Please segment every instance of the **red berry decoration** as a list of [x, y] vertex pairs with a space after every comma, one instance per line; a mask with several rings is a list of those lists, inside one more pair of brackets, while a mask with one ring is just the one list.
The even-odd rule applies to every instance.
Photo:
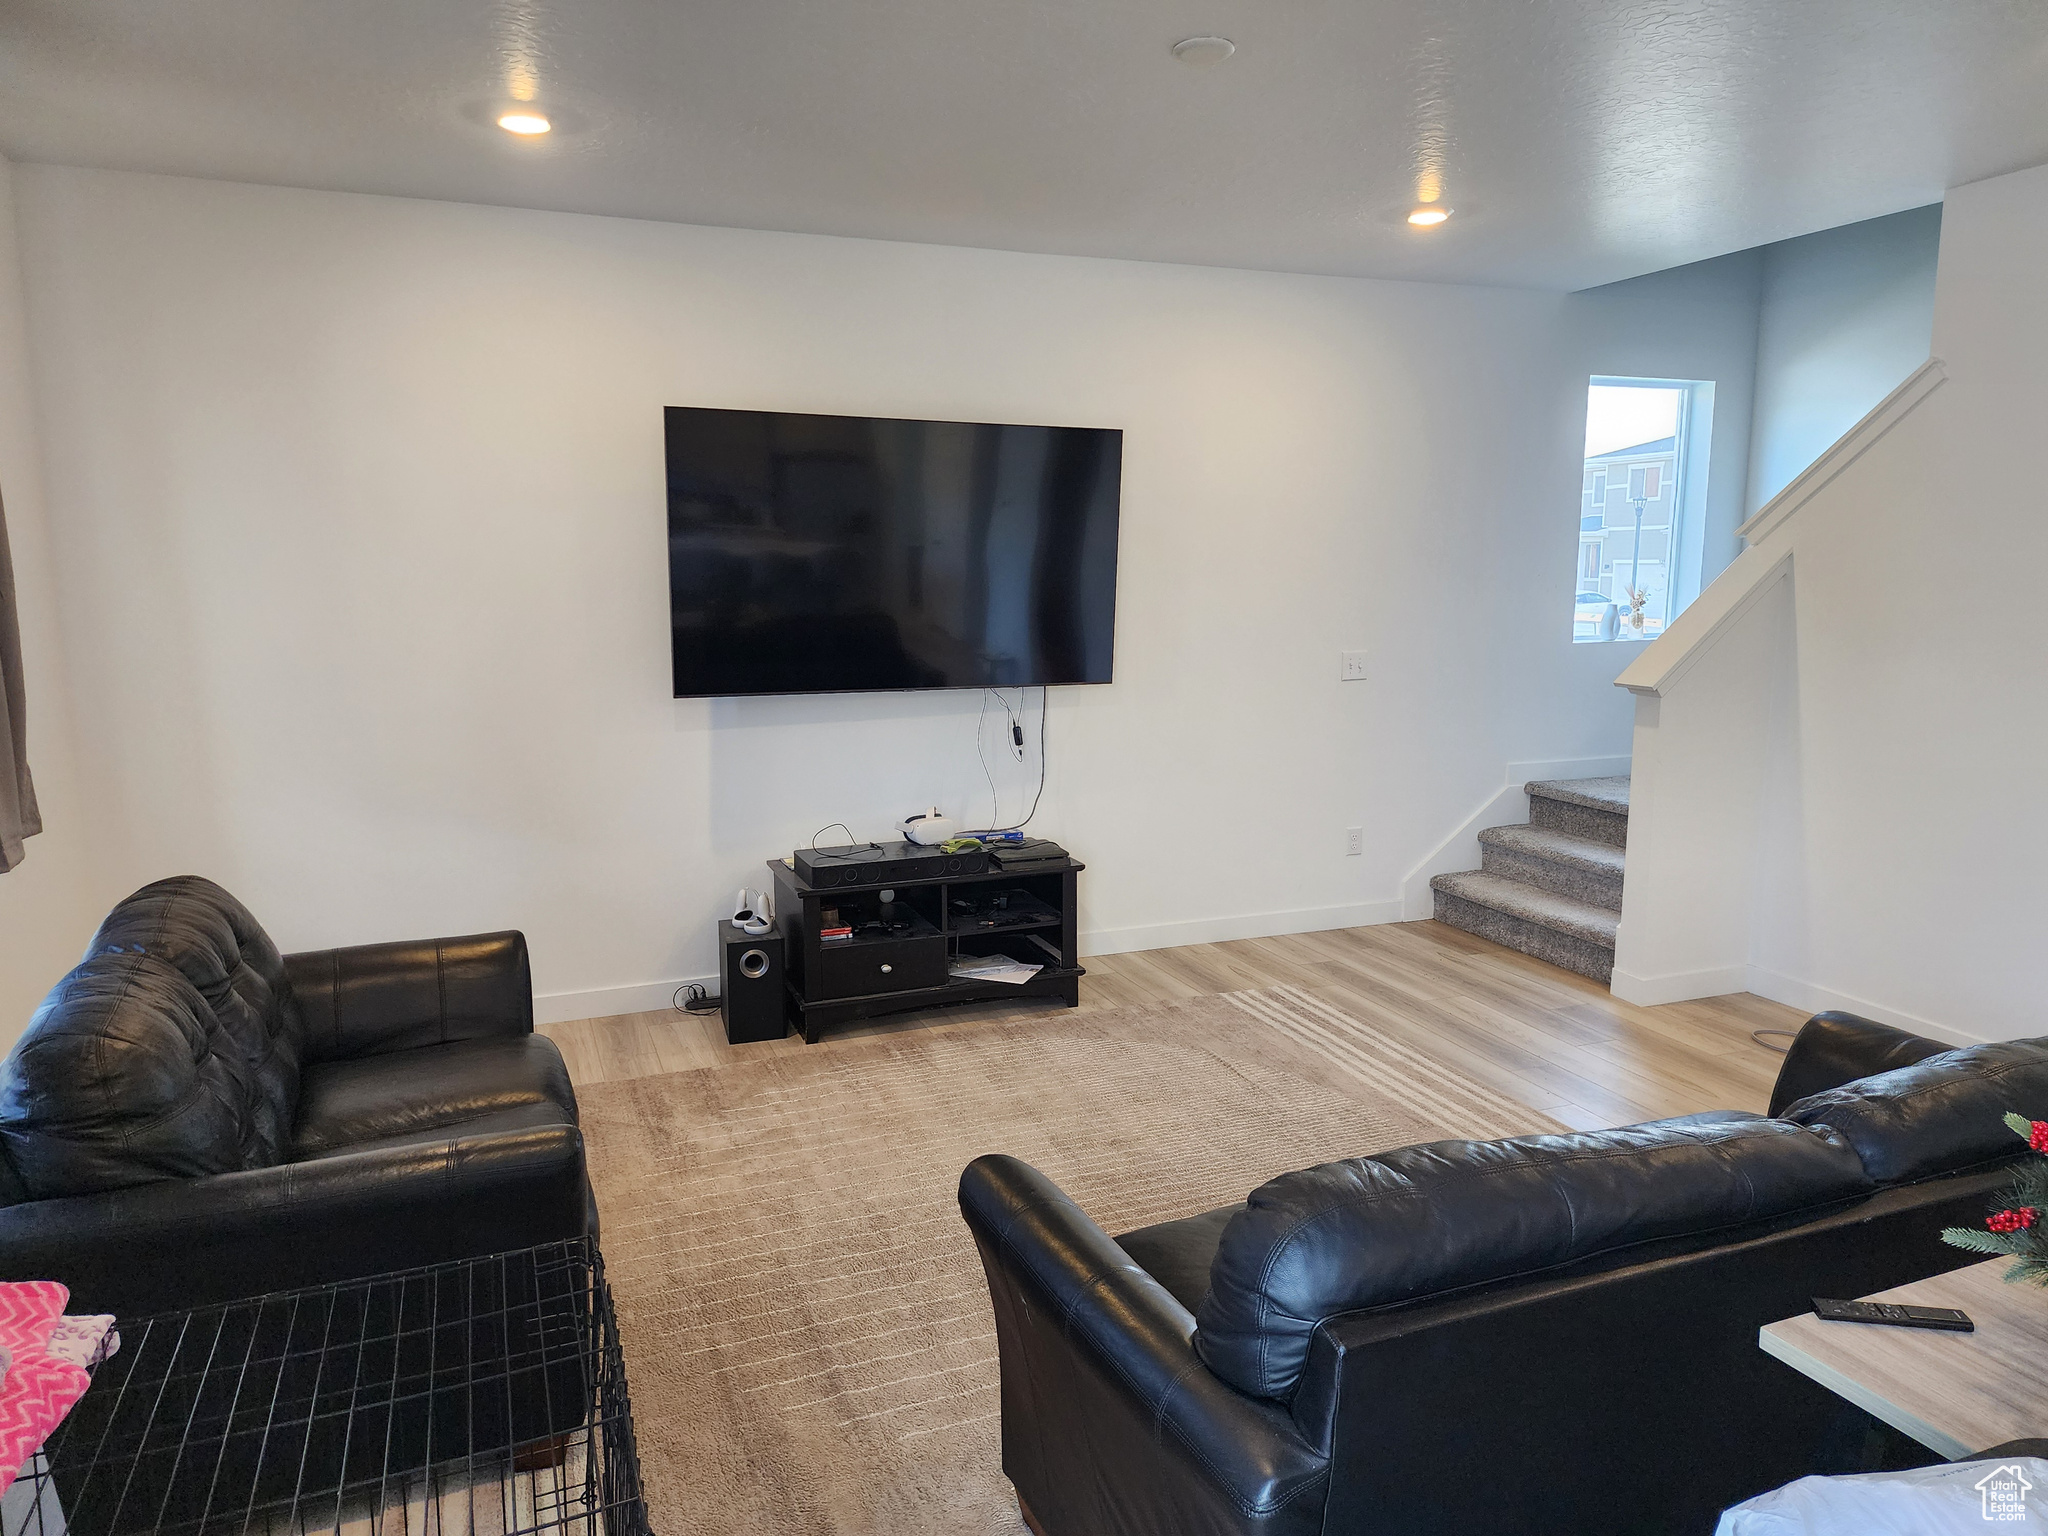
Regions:
[[2003, 1197], [2004, 1207], [1991, 1213], [1980, 1228], [1951, 1227], [1942, 1230], [1943, 1243], [1979, 1255], [2004, 1255], [2012, 1261], [2003, 1278], [2048, 1288], [2048, 1119], [2036, 1120], [2008, 1110], [2002, 1117], [2006, 1129], [2030, 1147], [2035, 1155], [2021, 1158], [2014, 1166], [2013, 1177]]

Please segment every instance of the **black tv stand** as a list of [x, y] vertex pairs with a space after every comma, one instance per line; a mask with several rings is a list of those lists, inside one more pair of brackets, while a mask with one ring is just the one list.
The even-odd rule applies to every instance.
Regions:
[[[997, 870], [897, 882], [887, 889], [816, 887], [802, 880], [787, 861], [768, 861], [775, 884], [775, 907], [785, 943], [787, 1000], [790, 1024], [811, 1044], [829, 1027], [903, 1011], [993, 1000], [1057, 998], [1071, 1008], [1079, 1004], [1077, 877], [1085, 866], [1072, 859], [1019, 871]], [[1020, 984], [955, 977], [949, 973], [953, 959], [961, 955], [1005, 955], [1043, 968]], [[827, 912], [857, 930], [851, 939], [827, 941], [822, 936]]]

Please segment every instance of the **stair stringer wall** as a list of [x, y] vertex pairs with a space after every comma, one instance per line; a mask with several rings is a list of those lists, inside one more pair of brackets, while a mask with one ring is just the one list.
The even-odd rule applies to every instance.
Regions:
[[1782, 560], [1669, 693], [1637, 695], [1627, 871], [1611, 991], [1625, 1001], [1648, 1005], [1748, 990], [1758, 897], [1772, 867], [1766, 829], [1784, 822], [1779, 801], [1790, 787], [1776, 772], [1796, 749], [1796, 563]]
[[[1756, 850], [1743, 978], [1751, 991], [1809, 1010], [1836, 1006], [1956, 1042], [2041, 1035], [2048, 1027], [2040, 955], [2048, 921], [2048, 818], [2042, 817], [2042, 763], [2048, 760], [2048, 626], [2037, 594], [2048, 551], [2040, 478], [2041, 424], [2048, 406], [2048, 166], [1952, 189], [1945, 201], [1933, 336], [1943, 379], [1918, 375], [1918, 397], [1893, 399], [1889, 421], [1866, 420], [1803, 495], [1781, 497], [1745, 530], [1758, 543], [1729, 569], [1791, 558], [1792, 675], [1787, 730], [1764, 741], [1762, 783], [1746, 845]], [[1745, 614], [1698, 657], [1674, 632], [1651, 646], [1620, 681], [1655, 704], [1637, 725], [1631, 846], [1614, 990], [1632, 998], [1695, 996], [1733, 983], [1730, 910], [1686, 820], [1714, 821], [1694, 800], [1703, 777], [1757, 774], [1757, 744], [1743, 723], [1769, 695], [1761, 679], [1713, 712], [1688, 696], [1756, 614]], [[1679, 761], [1678, 731], [1719, 762]], [[1688, 926], [1716, 934], [1719, 952], [1685, 936]]]

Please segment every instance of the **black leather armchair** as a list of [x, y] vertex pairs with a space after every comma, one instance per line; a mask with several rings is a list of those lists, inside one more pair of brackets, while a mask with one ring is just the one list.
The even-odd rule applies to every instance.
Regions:
[[1281, 1176], [1240, 1205], [1110, 1238], [1039, 1172], [1007, 1156], [980, 1158], [963, 1173], [959, 1201], [990, 1281], [1001, 1360], [1003, 1464], [1039, 1536], [1202, 1536], [1490, 1532], [1536, 1536], [1710, 1532], [1720, 1508], [1809, 1472], [1867, 1470], [1887, 1440], [1872, 1420], [1757, 1348], [1759, 1326], [1807, 1310], [1813, 1294], [1862, 1295], [1974, 1261], [1937, 1240], [1941, 1226], [1976, 1221], [2005, 1182], [2018, 1145], [1999, 1121], [2004, 1108], [2048, 1118], [2048, 1040], [1954, 1050], [1844, 1015], [1822, 1015], [1808, 1023], [1783, 1068], [1798, 1099], [1773, 1098], [1779, 1119], [1730, 1111], [1608, 1132], [1423, 1146]]
[[1033, 1531], [1060, 1536], [1210, 1536], [1321, 1531], [1330, 1467], [1328, 1451], [1303, 1434], [1286, 1405], [1236, 1391], [1207, 1370], [1194, 1351], [1194, 1319], [1185, 1307], [1038, 1171], [1010, 1157], [979, 1158], [962, 1177], [961, 1202], [989, 1275], [1000, 1349], [1003, 1462]]
[[1946, 1044], [1911, 1034], [1845, 1012], [1831, 1011], [1815, 1015], [1798, 1033], [1778, 1071], [1767, 1113], [1772, 1116], [1782, 1115], [1799, 1100], [1844, 1086], [1858, 1079], [1905, 1067], [1954, 1048]]
[[0, 1072], [0, 1273], [61, 1279], [73, 1290], [73, 1310], [139, 1314], [596, 1234], [573, 1091], [554, 1043], [534, 1033], [525, 940], [516, 932], [281, 955], [242, 904], [210, 881], [182, 876], [147, 886], [108, 915], [81, 964], [55, 987]]

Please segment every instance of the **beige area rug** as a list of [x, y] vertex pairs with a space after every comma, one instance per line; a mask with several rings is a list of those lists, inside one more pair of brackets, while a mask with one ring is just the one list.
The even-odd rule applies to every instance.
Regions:
[[1546, 1117], [1450, 1073], [1307, 991], [1285, 987], [1163, 1005], [886, 1036], [828, 1053], [777, 1052], [755, 1063], [595, 1085], [580, 1093], [654, 1527], [666, 1536], [1015, 1536], [1024, 1530], [999, 1464], [996, 1343], [984, 1276], [955, 1200], [959, 1171], [978, 1154], [1006, 1151], [1040, 1167], [1112, 1234], [1241, 1200], [1263, 1180], [1289, 1169], [1425, 1140], [1558, 1130]]

